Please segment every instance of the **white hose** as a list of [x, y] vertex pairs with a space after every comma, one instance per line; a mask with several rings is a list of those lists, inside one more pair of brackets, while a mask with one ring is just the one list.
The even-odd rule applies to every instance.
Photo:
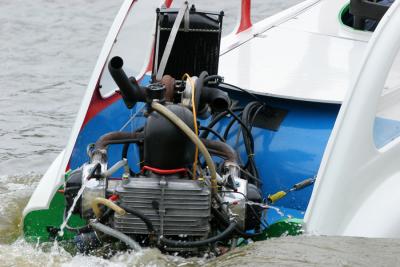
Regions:
[[164, 106], [156, 102], [152, 102], [151, 107], [156, 111], [162, 115], [177, 126], [181, 130], [185, 133], [194, 144], [198, 146], [199, 150], [203, 155], [211, 174], [211, 190], [214, 195], [217, 195], [217, 175], [215, 166], [211, 156], [207, 149], [203, 143], [197, 135], [188, 127], [186, 123], [181, 120], [181, 119], [168, 109]]
[[123, 242], [132, 249], [137, 252], [141, 250], [141, 246], [135, 241], [128, 236], [116, 230], [98, 222], [90, 222], [89, 224], [92, 228], [105, 234], [113, 237]]

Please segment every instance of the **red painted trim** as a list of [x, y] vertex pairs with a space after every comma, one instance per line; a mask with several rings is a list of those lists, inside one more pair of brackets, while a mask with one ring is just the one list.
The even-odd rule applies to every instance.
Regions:
[[152, 72], [153, 68], [154, 51], [154, 45], [153, 43], [153, 47], [151, 52], [149, 61], [147, 66], [146, 69], [145, 73], [150, 72]]
[[242, 0], [241, 7], [241, 18], [239, 27], [237, 31], [237, 33], [239, 33], [248, 29], [252, 26], [251, 17], [251, 0]]
[[92, 96], [91, 102], [90, 103], [84, 120], [82, 124], [81, 129], [84, 128], [87, 123], [100, 112], [107, 107], [121, 98], [121, 94], [115, 93], [109, 97], [104, 99], [101, 95], [99, 88], [99, 82], [98, 82]]
[[165, 3], [164, 3], [167, 8], [169, 8], [171, 5], [173, 1], [174, 0], [165, 0]]
[[148, 166], [143, 166], [142, 171], [141, 169], [142, 174], [145, 170], [148, 170], [158, 174], [167, 175], [179, 173], [185, 173], [186, 175], [187, 170], [186, 168], [170, 169], [171, 170], [160, 169]]

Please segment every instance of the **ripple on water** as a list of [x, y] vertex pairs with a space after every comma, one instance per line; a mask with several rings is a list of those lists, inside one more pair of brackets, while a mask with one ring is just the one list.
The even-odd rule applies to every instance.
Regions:
[[[39, 245], [26, 243], [21, 237], [20, 223], [22, 211], [41, 176], [36, 174], [44, 172], [65, 145], [88, 80], [107, 32], [122, 0], [115, 1], [103, 0], [37, 0], [33, 1], [19, 0], [9, 1], [1, 1], [0, 31], [0, 60], [2, 64], [0, 71], [0, 227], [0, 266], [97, 266], [258, 266], [400, 266], [399, 254], [400, 248], [400, 240], [327, 237], [287, 237], [256, 243], [244, 248], [238, 249], [217, 259], [206, 261], [202, 259], [186, 259], [162, 255], [158, 250], [146, 249], [137, 254], [125, 253], [118, 254], [109, 259], [94, 256], [72, 255], [57, 243]], [[261, 13], [271, 13], [302, 0], [253, 0], [255, 5], [263, 4], [263, 8], [254, 10], [255, 19], [262, 19]], [[208, 7], [212, 4], [216, 5], [219, 1], [203, 0], [198, 2]], [[28, 170], [36, 172], [25, 174]]]

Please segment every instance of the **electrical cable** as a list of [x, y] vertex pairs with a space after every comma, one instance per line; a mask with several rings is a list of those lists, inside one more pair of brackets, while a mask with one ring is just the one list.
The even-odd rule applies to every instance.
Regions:
[[169, 247], [177, 247], [181, 248], [194, 247], [199, 247], [227, 239], [231, 234], [231, 233], [235, 231], [237, 226], [237, 222], [236, 221], [232, 221], [229, 225], [224, 231], [217, 235], [210, 238], [204, 240], [194, 241], [178, 241], [169, 239], [164, 237], [160, 237], [160, 242], [165, 245]]
[[[231, 119], [231, 120], [225, 129], [225, 131], [223, 137], [225, 140], [228, 139], [229, 132], [232, 127], [237, 120], [235, 118]], [[242, 112], [239, 112], [238, 116], [239, 118], [242, 114]]]
[[[242, 127], [242, 130], [242, 131], [245, 148], [248, 155], [248, 160], [244, 167], [244, 169], [248, 170], [251, 175], [258, 178], [259, 174], [254, 159], [254, 142], [253, 138], [251, 134], [251, 129], [253, 125], [256, 115], [261, 111], [265, 104], [258, 102], [251, 102], [246, 105], [243, 111], [242, 116], [242, 120], [246, 128]], [[262, 184], [256, 181], [255, 185], [260, 189]], [[243, 130], [247, 130], [246, 133]], [[250, 131], [250, 136], [249, 134]]]
[[[222, 119], [227, 115], [230, 113], [228, 111], [224, 111], [219, 113], [211, 120], [211, 121], [207, 126], [208, 128], [212, 128]], [[234, 112], [241, 111], [244, 109], [241, 107], [237, 107], [236, 108], [232, 108], [230, 109]], [[207, 138], [208, 136], [208, 132], [204, 132], [199, 136], [202, 138]]]
[[247, 94], [253, 98], [257, 101], [261, 103], [263, 103], [263, 102], [259, 97], [247, 90], [237, 86], [224, 82], [220, 82], [220, 84], [225, 85], [232, 88], [243, 92]]
[[[191, 100], [193, 116], [194, 126], [195, 133], [197, 136], [199, 135], [197, 123], [197, 119], [195, 97], [195, 85], [192, 79], [189, 74], [185, 73], [182, 78], [182, 81], [186, 76], [186, 81], [187, 79], [190, 83], [191, 89]], [[193, 179], [196, 179], [196, 170], [197, 166], [198, 154], [199, 150], [197, 145], [195, 143], [195, 155], [193, 165]]]
[[219, 134], [218, 132], [211, 128], [205, 126], [201, 126], [200, 125], [199, 130], [208, 131], [210, 132], [217, 137], [220, 141], [225, 142], [226, 142], [226, 139]]

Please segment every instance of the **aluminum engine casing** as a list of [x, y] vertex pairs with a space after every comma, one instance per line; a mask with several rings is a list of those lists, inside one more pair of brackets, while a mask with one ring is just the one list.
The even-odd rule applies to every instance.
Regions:
[[[119, 197], [121, 203], [145, 214], [152, 222], [157, 232], [166, 236], [185, 236], [206, 237], [210, 231], [209, 218], [210, 220], [211, 196], [208, 186], [199, 181], [175, 178], [151, 177], [140, 177], [138, 178], [130, 178], [119, 186], [115, 192]], [[114, 228], [128, 235], [143, 234], [148, 234], [148, 231], [143, 221], [132, 215], [128, 214], [123, 216], [114, 215]], [[164, 227], [160, 230], [160, 223], [164, 212]], [[164, 198], [162, 196], [164, 189]]]

